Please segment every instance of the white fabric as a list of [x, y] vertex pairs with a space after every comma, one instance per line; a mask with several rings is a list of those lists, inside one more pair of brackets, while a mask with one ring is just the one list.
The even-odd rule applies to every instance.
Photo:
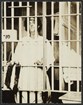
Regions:
[[74, 51], [73, 49], [69, 49], [68, 46], [67, 46], [64, 44], [62, 44], [62, 48], [61, 52], [62, 50], [61, 55], [61, 60], [62, 64], [61, 62], [62, 66], [77, 66], [81, 67], [81, 56]]
[[[76, 80], [76, 77], [80, 77], [78, 76], [81, 75], [81, 71], [80, 73], [81, 69], [79, 68], [79, 69], [75, 67], [82, 67], [81, 66], [81, 56], [78, 54], [72, 49], [71, 50], [68, 48], [69, 47], [64, 44], [63, 43], [62, 48], [61, 52], [62, 50], [61, 55], [61, 62], [63, 63], [61, 63], [64, 68], [63, 69], [63, 77], [66, 83], [68, 83], [70, 79], [71, 80]], [[74, 67], [72, 68], [67, 68], [67, 66], [70, 67]], [[66, 67], [65, 68], [65, 66], [66, 66]]]
[[[36, 62], [38, 60], [40, 60], [40, 62], [43, 57], [43, 45], [44, 47], [43, 42], [43, 37], [39, 36], [37, 38], [33, 39], [29, 37], [30, 38], [27, 37], [23, 38], [23, 42], [18, 43], [17, 47], [16, 48], [14, 56], [14, 61], [18, 63], [18, 62], [23, 66], [29, 65], [33, 65], [35, 61]], [[46, 40], [47, 42], [45, 46], [46, 46], [44, 50], [45, 50], [46, 54], [45, 57], [46, 55], [46, 65], [52, 64], [54, 60], [54, 59], [51, 46], [48, 40]]]
[[[33, 66], [35, 62], [37, 62], [39, 59], [40, 63], [43, 57], [43, 37], [39, 36], [37, 38], [33, 39], [29, 37], [29, 38], [27, 37], [23, 38], [23, 41], [17, 45], [14, 56], [14, 61], [21, 64], [21, 66]], [[43, 69], [42, 69], [35, 67], [21, 67], [21, 69], [19, 79], [18, 86], [19, 90], [43, 90]], [[46, 50], [45, 63], [49, 68], [49, 65], [53, 63], [54, 59], [52, 52], [52, 50], [51, 45], [47, 39], [46, 47], [45, 50]], [[49, 81], [47, 77], [47, 84], [48, 84], [47, 88], [50, 89]]]

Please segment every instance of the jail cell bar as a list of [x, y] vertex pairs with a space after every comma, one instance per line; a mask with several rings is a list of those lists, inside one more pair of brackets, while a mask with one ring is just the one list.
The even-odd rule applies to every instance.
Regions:
[[[63, 84], [62, 68], [61, 53], [63, 49], [62, 48], [62, 42], [68, 42], [68, 46], [70, 49], [70, 44], [71, 42], [75, 42], [76, 40], [77, 44], [77, 53], [79, 53], [79, 41], [80, 43], [79, 36], [79, 15], [80, 17], [79, 10], [79, 2], [75, 3], [78, 5], [76, 5], [77, 9], [77, 13], [73, 14], [70, 13], [71, 7], [70, 8], [71, 2], [59, 2], [59, 15], [58, 13], [59, 21], [59, 41], [58, 39], [59, 45], [59, 90], [54, 90], [54, 85], [57, 85], [55, 84], [54, 83], [54, 67], [58, 66], [53, 64], [55, 63], [53, 63], [51, 66], [52, 69], [50, 70], [52, 71], [51, 78], [52, 76], [51, 81], [51, 91], [65, 92]], [[27, 6], [22, 6], [22, 2], [19, 2], [19, 6], [14, 6], [14, 2], [11, 2], [11, 7], [10, 5], [11, 11], [11, 16], [7, 16], [6, 13], [7, 9], [6, 11], [6, 3], [8, 2], [3, 2], [4, 4], [4, 14], [3, 18], [4, 20], [4, 24], [3, 29], [6, 30], [7, 30], [6, 23], [7, 25], [7, 18], [11, 18], [12, 22], [11, 21], [12, 26], [11, 30], [14, 30], [14, 19], [17, 18], [19, 19], [19, 41], [18, 40], [14, 41], [10, 41], [12, 45], [11, 47], [12, 51], [12, 61], [13, 59], [14, 47], [14, 43], [16, 42], [20, 43], [18, 42], [21, 41], [22, 37], [22, 18], [27, 18], [27, 24], [29, 27], [29, 23], [28, 20], [29, 22], [30, 12], [30, 6], [29, 2], [27, 2]], [[51, 17], [51, 41], [50, 41], [52, 44], [52, 52], [54, 52], [54, 42], [58, 42], [55, 40], [54, 39], [54, 32], [55, 34], [54, 25], [54, 17], [56, 17], [55, 13], [54, 12], [54, 3], [56, 2], [51, 2], [51, 15], [47, 15], [46, 12], [46, 8], [47, 8], [46, 4], [47, 4], [46, 2], [42, 2], [42, 7], [43, 5], [42, 11], [43, 9], [43, 15], [38, 16], [37, 13], [37, 9], [38, 9], [37, 7], [38, 3], [36, 2], [34, 3], [35, 7], [35, 15], [31, 17], [34, 17], [35, 17], [35, 25], [37, 26], [37, 19], [38, 17], [42, 17], [43, 19], [43, 29], [42, 27], [43, 31], [43, 35], [42, 33], [44, 39], [43, 42], [43, 53], [44, 59], [45, 57], [45, 52], [46, 46], [45, 46], [47, 34], [46, 31], [47, 30], [46, 21], [47, 17]], [[70, 24], [71, 19], [71, 15], [77, 17], [77, 26], [76, 30], [77, 34], [77, 39], [75, 40], [70, 40], [71, 22]], [[63, 26], [63, 22], [62, 17], [64, 17], [67, 16], [68, 18], [68, 40], [64, 40], [64, 33], [62, 29], [64, 28], [62, 28]], [[26, 16], [14, 16], [14, 9], [16, 8], [25, 8], [27, 9]], [[3, 60], [4, 64], [4, 76], [6, 72], [6, 65], [7, 59], [6, 61], [7, 56], [6, 54], [7, 48], [6, 50], [6, 45], [8, 41], [6, 42], [7, 41], [2, 41], [4, 45], [4, 62]], [[68, 13], [64, 13], [63, 9], [62, 9], [64, 5], [65, 8], [65, 4], [68, 4]], [[45, 63], [45, 58], [44, 60], [43, 68], [44, 74], [43, 72], [44, 80], [44, 84], [45, 82], [45, 65], [46, 67]], [[77, 79], [77, 92], [79, 89], [79, 82]], [[69, 81], [68, 87], [68, 91], [70, 91], [70, 83]], [[27, 35], [29, 35], [29, 28], [28, 26], [27, 29]], [[35, 35], [37, 35], [37, 28], [36, 26], [35, 29]], [[44, 86], [44, 90], [42, 91], [48, 91], [46, 90], [45, 89], [45, 84], [42, 86]]]
[[[3, 67], [4, 71], [3, 69], [4, 75], [4, 76], [2, 80], [5, 80], [6, 72], [6, 49], [7, 51], [6, 46], [6, 42], [3, 43], [4, 49], [3, 54], [4, 54], [3, 58], [4, 57], [2, 64], [3, 65], [4, 65]], [[4, 2], [4, 17], [6, 17], [6, 2]], [[6, 30], [6, 18], [4, 18], [4, 24], [3, 27], [4, 25], [4, 30]], [[2, 87], [3, 87], [3, 86], [2, 85]]]
[[[59, 75], [60, 74], [59, 78], [60, 82], [59, 86], [60, 86], [60, 90], [64, 89], [62, 88], [65, 87], [61, 84], [63, 84], [62, 77], [62, 67], [63, 69], [62, 65], [61, 54], [63, 49], [62, 48], [62, 43], [65, 42], [66, 43], [67, 41], [68, 44], [68, 48], [71, 49], [70, 46], [70, 45], [72, 42], [76, 42], [78, 44], [76, 46], [77, 50], [76, 48], [76, 53], [79, 54], [80, 52], [79, 51], [80, 47], [79, 49], [79, 44], [81, 41], [80, 37], [79, 39], [80, 35], [79, 24], [80, 23], [79, 20], [80, 13], [79, 8], [79, 2], [76, 3], [76, 11], [77, 9], [76, 13], [71, 13], [71, 2], [66, 3], [68, 2], [66, 2], [62, 2], [64, 3], [60, 3], [59, 8], [60, 8], [59, 17], [59, 24], [60, 22], [59, 27], [60, 43], [59, 41], [60, 48], [59, 46], [60, 55], [59, 53], [60, 59], [60, 65], [59, 63], [60, 68], [59, 73], [60, 71]], [[77, 77], [73, 79], [71, 79], [75, 76], [73, 74], [73, 77], [71, 77], [71, 73], [69, 73], [68, 90], [69, 91], [71, 91], [71, 81], [76, 81], [77, 83], [76, 87], [77, 85], [77, 92], [79, 92], [79, 81], [81, 81], [81, 67], [77, 66], [76, 65], [76, 69], [75, 74], [77, 74]], [[76, 25], [76, 29], [75, 32], [76, 30], [76, 35], [77, 35], [76, 39], [72, 39], [71, 41], [70, 36], [71, 33], [70, 33], [72, 29], [71, 20], [71, 16], [76, 16], [76, 23], [77, 21]], [[66, 24], [68, 31], [67, 35], [68, 33], [68, 40], [66, 40], [64, 37], [64, 33], [65, 35], [63, 28], [63, 22], [62, 17], [65, 18], [63, 17], [68, 17], [68, 27]], [[66, 7], [68, 7], [66, 13], [64, 10], [66, 9], [63, 9], [67, 6], [65, 5], [69, 5]], [[71, 70], [71, 66], [68, 66], [68, 70]], [[63, 87], [61, 88], [62, 85]], [[74, 66], [73, 68], [75, 68]], [[79, 70], [79, 74], [78, 72]]]
[[[79, 27], [79, 15], [77, 15], [77, 40], [79, 40], [80, 40], [79, 35], [79, 30], [80, 32]], [[77, 14], [79, 14], [79, 3], [75, 4], [77, 5]], [[77, 52], [79, 55], [79, 41], [77, 43]], [[79, 79], [77, 81], [77, 90], [79, 93]], [[76, 77], [78, 78], [80, 77]], [[78, 69], [79, 69], [79, 68], [78, 67]]]

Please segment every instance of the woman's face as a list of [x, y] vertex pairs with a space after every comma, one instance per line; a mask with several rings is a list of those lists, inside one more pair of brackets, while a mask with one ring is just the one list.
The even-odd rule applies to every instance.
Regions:
[[35, 32], [35, 18], [31, 17], [29, 21], [29, 29], [30, 33]]

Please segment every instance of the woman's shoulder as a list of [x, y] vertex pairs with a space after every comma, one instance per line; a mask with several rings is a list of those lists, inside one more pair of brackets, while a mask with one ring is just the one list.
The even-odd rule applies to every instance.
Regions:
[[[44, 40], [43, 36], [38, 36], [37, 40], [43, 41]], [[51, 44], [50, 43], [48, 39], [45, 39], [45, 41], [47, 44]]]
[[23, 37], [22, 40], [22, 41], [26, 41], [30, 39], [30, 37], [28, 37], [27, 35]]
[[38, 39], [43, 40], [43, 36], [38, 35]]

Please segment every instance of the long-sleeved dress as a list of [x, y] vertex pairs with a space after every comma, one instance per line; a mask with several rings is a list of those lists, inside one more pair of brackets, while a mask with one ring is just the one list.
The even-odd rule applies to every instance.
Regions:
[[[45, 50], [45, 66], [46, 64], [48, 68], [49, 66], [49, 65], [53, 63], [54, 59], [52, 51], [52, 49], [51, 45], [48, 40], [46, 40], [45, 49], [44, 48], [43, 41], [43, 37], [41, 36], [36, 37], [38, 38], [33, 39], [29, 37], [30, 38], [26, 37], [24, 38], [22, 42], [18, 43], [18, 44], [15, 51], [14, 57], [14, 61], [18, 63], [19, 62], [22, 67], [21, 67], [19, 79], [18, 86], [19, 90], [32, 90], [30, 91], [39, 90], [43, 90], [43, 83], [44, 85], [43, 76], [43, 69], [35, 66], [35, 61], [36, 63], [39, 59], [40, 63], [43, 57], [43, 50]], [[50, 89], [49, 83], [47, 75], [46, 74], [47, 80], [47, 89]]]

